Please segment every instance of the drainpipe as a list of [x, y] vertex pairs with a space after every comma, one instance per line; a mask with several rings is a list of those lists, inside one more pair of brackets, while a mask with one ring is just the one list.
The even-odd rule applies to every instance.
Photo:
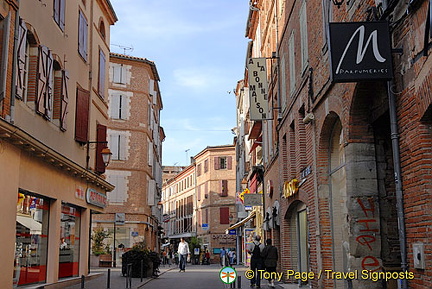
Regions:
[[[391, 139], [393, 156], [394, 170], [395, 185], [396, 199], [397, 217], [398, 223], [399, 241], [401, 256], [401, 267], [403, 272], [408, 272], [407, 257], [406, 240], [405, 223], [404, 212], [403, 195], [401, 175], [401, 166], [399, 144], [399, 140], [397, 120], [396, 107], [395, 96], [392, 90], [394, 83], [393, 81], [387, 81], [387, 92], [389, 100], [390, 130], [391, 128]], [[401, 289], [405, 289], [409, 287], [407, 285], [407, 281], [405, 278], [401, 280]]]

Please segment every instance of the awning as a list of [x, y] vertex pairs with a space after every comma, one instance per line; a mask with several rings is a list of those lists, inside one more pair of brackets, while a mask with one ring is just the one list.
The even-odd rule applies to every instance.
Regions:
[[179, 234], [175, 235], [172, 235], [168, 236], [168, 238], [173, 239], [185, 238], [192, 237], [196, 236], [196, 232], [188, 232], [186, 233]]
[[236, 223], [228, 228], [227, 231], [238, 228], [239, 227], [243, 225], [251, 219], [256, 215], [256, 211], [254, 210], [252, 211], [251, 211], [249, 215], [244, 219]]
[[18, 222], [22, 225], [30, 229], [30, 234], [40, 235], [42, 231], [42, 224], [38, 222], [31, 217], [29, 217], [21, 216], [17, 215], [16, 220]]
[[257, 138], [254, 142], [251, 148], [249, 153], [252, 153], [258, 146], [262, 146], [262, 138], [261, 136]]
[[255, 121], [249, 132], [248, 140], [257, 139], [261, 133], [262, 129], [262, 121]]

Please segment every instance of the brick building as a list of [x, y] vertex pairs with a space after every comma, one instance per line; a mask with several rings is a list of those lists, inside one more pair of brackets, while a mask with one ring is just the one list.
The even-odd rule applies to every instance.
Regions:
[[[248, 165], [250, 177], [255, 165], [263, 165], [263, 173], [259, 185], [264, 189], [266, 214], [263, 222], [264, 236], [273, 238], [279, 246], [281, 258], [280, 265], [283, 270], [290, 269], [303, 272], [326, 270], [337, 272], [390, 272], [399, 278], [375, 281], [370, 278], [310, 278], [306, 280], [291, 278], [287, 282], [318, 288], [431, 288], [429, 258], [431, 252], [429, 235], [431, 182], [428, 173], [431, 167], [430, 99], [430, 49], [431, 38], [429, 1], [344, 1], [339, 8], [330, 1], [251, 1], [246, 34], [251, 40], [247, 53], [248, 58], [264, 58], [267, 65], [268, 105], [267, 117], [260, 119], [250, 119], [249, 138], [262, 139], [262, 159], [257, 158]], [[358, 48], [357, 64], [363, 64], [368, 57], [382, 63], [389, 59], [394, 68], [386, 68], [392, 78], [388, 80], [378, 75], [364, 79], [356, 69], [344, 71], [353, 77], [341, 84], [330, 63], [340, 45]], [[352, 45], [339, 34], [336, 41], [331, 43], [332, 22], [362, 22], [368, 22], [351, 35]], [[251, 90], [247, 70], [244, 85], [237, 88], [238, 97]], [[385, 46], [381, 40], [389, 38], [388, 48], [399, 49], [384, 57]], [[388, 32], [379, 28], [378, 20], [388, 21], [390, 28]], [[355, 48], [344, 50], [344, 58], [355, 57]], [[254, 179], [248, 179], [248, 186], [252, 185]]]
[[[104, 214], [95, 215], [93, 219], [94, 226], [101, 226], [111, 232], [110, 245], [118, 251], [118, 246], [123, 245], [127, 249], [140, 242], [144, 242], [146, 246], [152, 250], [159, 250], [159, 241], [157, 235], [160, 217], [160, 211], [156, 205], [160, 201], [162, 184], [162, 168], [161, 164], [162, 150], [162, 142], [165, 137], [163, 129], [160, 125], [160, 112], [163, 106], [158, 84], [159, 78], [155, 63], [143, 58], [111, 53], [109, 68], [109, 97], [108, 108], [109, 120], [107, 132], [108, 144], [112, 152], [111, 162], [106, 172], [107, 180], [116, 186], [114, 190], [108, 194], [108, 204]], [[114, 219], [120, 219], [116, 226], [114, 243]], [[114, 254], [119, 262], [121, 252]]]
[[235, 185], [235, 148], [232, 144], [223, 146], [209, 146], [192, 158], [194, 162], [164, 184], [162, 200], [163, 206], [163, 212], [167, 217], [164, 225], [165, 237], [177, 242], [181, 236], [187, 239], [197, 237], [200, 241], [202, 249], [209, 249], [212, 262], [219, 262], [218, 252], [222, 247], [235, 249], [236, 245], [236, 237], [224, 233], [234, 219], [235, 212], [234, 201], [236, 193]]

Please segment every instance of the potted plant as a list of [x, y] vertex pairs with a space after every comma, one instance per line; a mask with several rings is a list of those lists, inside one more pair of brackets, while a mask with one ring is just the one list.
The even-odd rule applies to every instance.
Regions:
[[122, 272], [123, 276], [127, 275], [128, 264], [131, 264], [131, 277], [135, 278], [139, 278], [141, 275], [141, 263], [143, 266], [143, 277], [149, 277], [153, 275], [154, 266], [159, 266], [160, 259], [157, 253], [150, 250], [146, 249], [145, 242], [140, 242], [132, 247], [132, 249], [122, 255]]
[[92, 254], [90, 258], [90, 266], [96, 267], [101, 265], [110, 265], [112, 258], [109, 246], [103, 242], [104, 240], [110, 237], [110, 233], [99, 227], [94, 230], [91, 238], [93, 242], [92, 245]]

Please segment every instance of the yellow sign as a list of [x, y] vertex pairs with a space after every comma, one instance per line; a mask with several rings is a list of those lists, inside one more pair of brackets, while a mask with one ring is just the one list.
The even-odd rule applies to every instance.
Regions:
[[285, 198], [292, 196], [297, 193], [299, 188], [298, 189], [299, 181], [296, 179], [292, 179], [292, 180], [288, 182], [289, 181], [284, 182], [283, 194]]

